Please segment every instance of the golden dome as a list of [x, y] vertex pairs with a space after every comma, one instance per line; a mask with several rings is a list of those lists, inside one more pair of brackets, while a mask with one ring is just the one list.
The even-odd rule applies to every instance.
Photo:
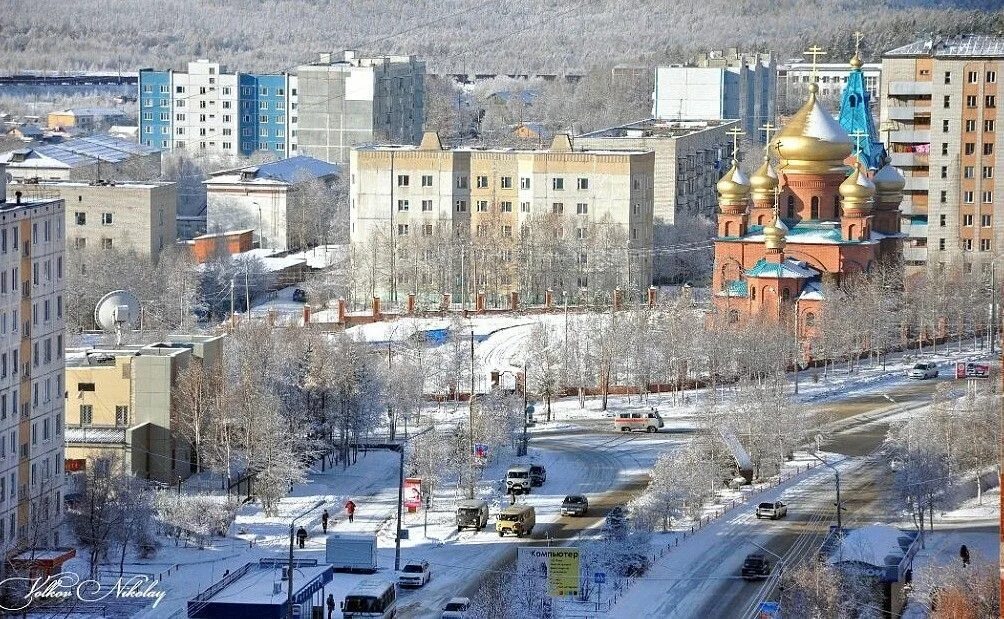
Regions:
[[852, 141], [846, 132], [817, 99], [818, 85], [810, 82], [808, 100], [792, 117], [771, 144], [782, 163], [786, 173], [834, 173], [846, 171], [843, 161], [851, 154]]
[[775, 215], [774, 221], [763, 228], [764, 240], [766, 249], [783, 250], [785, 245], [788, 228], [780, 218], [779, 215]]
[[853, 69], [860, 69], [864, 64], [862, 60], [857, 52], [855, 52], [854, 56], [850, 59], [849, 63]]
[[876, 187], [863, 171], [859, 161], [854, 167], [852, 172], [842, 184], [837, 188], [842, 199], [842, 206], [844, 211], [853, 210], [870, 210]]
[[773, 194], [779, 183], [777, 174], [770, 162], [768, 157], [765, 156], [763, 164], [752, 174], [749, 180], [753, 198], [762, 200], [772, 198]]
[[728, 202], [730, 203], [743, 202], [748, 198], [750, 191], [750, 181], [739, 168], [737, 159], [733, 159], [732, 166], [719, 181], [716, 186], [720, 203]]

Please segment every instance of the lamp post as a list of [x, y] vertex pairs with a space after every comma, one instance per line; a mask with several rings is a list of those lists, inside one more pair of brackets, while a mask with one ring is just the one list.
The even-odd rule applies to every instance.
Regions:
[[287, 574], [288, 578], [287, 583], [287, 619], [292, 619], [293, 615], [293, 550], [295, 525], [296, 521], [323, 505], [324, 501], [317, 501], [315, 504], [295, 517], [290, 523], [289, 536], [289, 565]]
[[838, 534], [842, 534], [842, 507], [840, 489], [840, 475], [838, 469], [823, 459], [813, 452], [809, 452], [811, 456], [833, 471], [835, 475], [836, 501], [837, 515], [836, 515]]
[[264, 247], [263, 239], [262, 224], [262, 208], [260, 204], [256, 201], [251, 202], [257, 207], [258, 215], [258, 231], [259, 249]]
[[794, 303], [794, 342], [795, 346], [794, 367], [794, 394], [799, 395], [799, 379], [801, 351], [800, 340], [800, 326], [799, 299], [796, 295]]

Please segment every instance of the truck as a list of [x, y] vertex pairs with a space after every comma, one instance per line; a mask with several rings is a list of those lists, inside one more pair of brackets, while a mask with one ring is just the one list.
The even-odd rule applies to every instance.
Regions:
[[327, 562], [337, 571], [374, 573], [377, 569], [377, 545], [376, 536], [371, 534], [358, 534], [336, 533], [327, 536], [325, 557]]

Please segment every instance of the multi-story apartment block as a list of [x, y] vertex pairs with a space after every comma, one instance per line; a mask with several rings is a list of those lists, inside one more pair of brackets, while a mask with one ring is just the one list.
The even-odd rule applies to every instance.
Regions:
[[319, 54], [318, 62], [297, 67], [299, 83], [299, 148], [302, 153], [335, 163], [347, 163], [352, 146], [373, 142], [416, 144], [421, 140], [424, 120], [425, 63], [412, 56], [360, 56], [354, 51], [345, 51], [340, 59], [327, 52]]
[[6, 557], [13, 551], [25, 548], [58, 545], [58, 523], [62, 512], [63, 446], [64, 247], [64, 203], [57, 197], [8, 196], [5, 170], [0, 166], [0, 309], [0, 554]]
[[119, 182], [39, 181], [13, 185], [9, 189], [31, 196], [37, 193], [57, 196], [66, 203], [65, 227], [68, 246], [78, 250], [98, 248], [132, 250], [156, 263], [162, 250], [173, 245], [177, 239], [176, 226], [177, 184], [172, 182]]
[[[777, 102], [781, 113], [792, 112], [802, 105], [808, 94], [808, 85], [812, 81], [813, 71], [813, 63], [792, 60], [777, 66]], [[817, 96], [823, 100], [837, 102], [841, 100], [848, 77], [847, 63], [818, 63], [815, 65], [816, 81], [819, 88]], [[878, 101], [881, 81], [882, 69], [881, 63], [865, 63], [859, 66], [864, 78], [865, 87], [871, 101]]]
[[1004, 247], [1004, 189], [1001, 172], [1004, 144], [997, 141], [998, 103], [1002, 103], [998, 81], [1004, 78], [1004, 36], [965, 35], [942, 39], [920, 41], [892, 50], [882, 56], [881, 118], [887, 131], [892, 163], [903, 170], [906, 180], [902, 227], [907, 236], [903, 254], [908, 267], [930, 266], [960, 268], [966, 273], [987, 270]]
[[576, 146], [584, 149], [653, 151], [655, 156], [654, 207], [654, 222], [656, 226], [676, 224], [678, 218], [701, 216], [713, 217], [717, 202], [716, 185], [732, 156], [732, 138], [726, 133], [739, 125], [739, 120], [676, 121], [650, 119], [592, 132], [575, 137]]
[[101, 455], [110, 455], [122, 458], [125, 471], [142, 478], [172, 483], [193, 473], [195, 458], [189, 443], [178, 431], [179, 381], [185, 379], [184, 369], [195, 361], [210, 375], [221, 372], [223, 335], [176, 335], [154, 343], [106, 349], [69, 349], [66, 356], [66, 458], [71, 467], [78, 470], [87, 467], [86, 460]]
[[656, 67], [653, 117], [666, 120], [721, 120], [740, 119], [740, 128], [747, 134], [747, 139], [761, 143], [766, 140], [758, 128], [767, 122], [773, 122], [775, 117], [774, 101], [777, 75], [775, 62], [770, 54], [741, 52], [733, 48], [723, 51], [704, 53], [689, 65]]
[[359, 276], [354, 295], [360, 298], [376, 295], [394, 301], [414, 292], [420, 300], [438, 301], [447, 292], [456, 300], [473, 300], [482, 292], [490, 303], [500, 302], [513, 293], [525, 300], [542, 301], [547, 290], [577, 298], [606, 298], [617, 286], [630, 295], [638, 295], [652, 283], [654, 153], [640, 150], [574, 150], [570, 137], [561, 133], [546, 150], [443, 148], [437, 134], [429, 132], [418, 146], [367, 146], [350, 151], [350, 233], [353, 267]]
[[267, 151], [284, 158], [297, 153], [297, 79], [295, 75], [277, 74], [226, 73], [220, 64], [201, 59], [189, 63], [187, 72], [142, 69], [139, 73], [139, 139], [142, 144], [163, 149], [214, 150], [236, 155], [249, 155], [257, 151]]

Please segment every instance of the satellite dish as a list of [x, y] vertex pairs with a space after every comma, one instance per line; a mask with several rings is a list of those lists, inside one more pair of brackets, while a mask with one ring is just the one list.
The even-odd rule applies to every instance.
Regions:
[[133, 329], [138, 326], [140, 317], [140, 300], [132, 293], [125, 290], [117, 290], [108, 293], [102, 297], [96, 305], [94, 312], [94, 321], [103, 331], [116, 334], [116, 346], [121, 345], [122, 333], [125, 328]]

